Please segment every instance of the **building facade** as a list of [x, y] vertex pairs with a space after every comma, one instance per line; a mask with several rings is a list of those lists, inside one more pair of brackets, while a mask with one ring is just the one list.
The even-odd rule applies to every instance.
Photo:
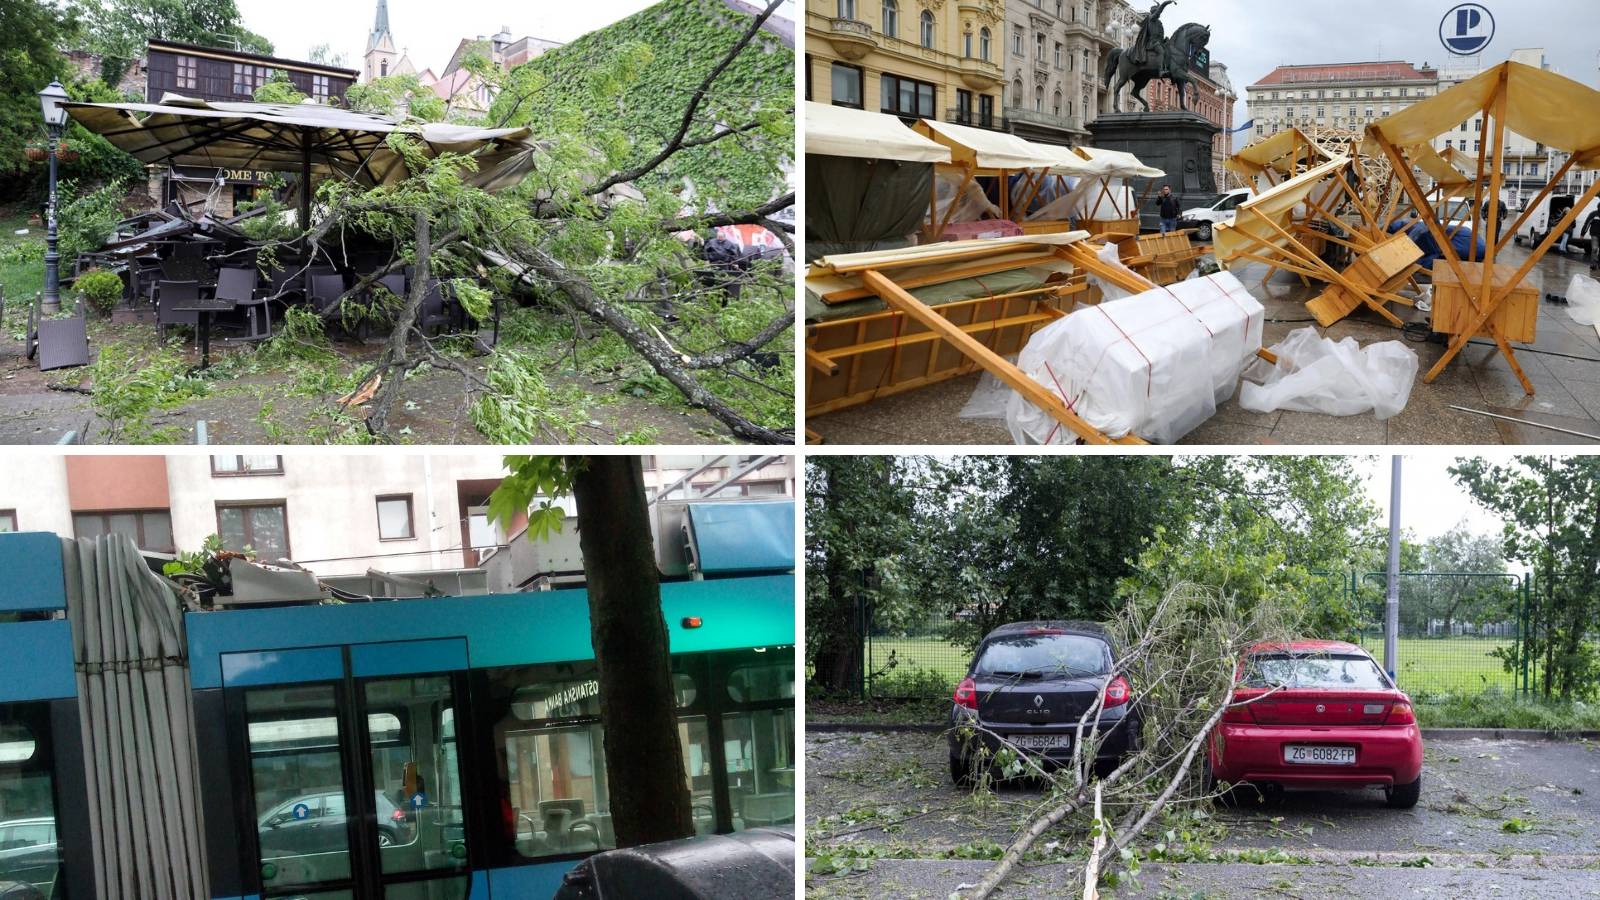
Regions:
[[1002, 102], [1005, 7], [999, 0], [806, 0], [804, 88], [806, 99], [901, 116], [908, 121], [923, 118], [997, 129], [1003, 125]]
[[1070, 146], [1087, 142], [1091, 136], [1086, 126], [1098, 113], [1110, 109], [1109, 91], [1100, 73], [1110, 49], [1128, 45], [1137, 31], [1137, 15], [1125, 0], [1009, 0], [1006, 6], [1005, 99], [1005, 129], [1032, 141]]
[[[359, 73], [354, 70], [305, 61], [290, 60], [232, 50], [150, 39], [144, 59], [130, 67], [130, 72], [143, 72], [142, 92], [146, 102], [156, 103], [169, 93], [211, 101], [250, 102], [256, 91], [281, 71], [301, 94], [320, 104], [340, 105]], [[223, 170], [193, 167], [150, 167], [149, 196], [164, 207], [174, 201], [197, 213], [203, 211], [220, 218], [232, 215], [237, 204], [257, 198], [266, 188], [268, 172], [246, 168]]]
[[[92, 537], [108, 533], [127, 534], [147, 554], [170, 554], [198, 550], [209, 535], [218, 534], [227, 549], [252, 548], [262, 562], [288, 558], [326, 579], [414, 577], [419, 573], [450, 573], [455, 583], [506, 589], [526, 581], [527, 572], [503, 572], [498, 582], [481, 578], [498, 552], [523, 537], [525, 522], [507, 530], [489, 523], [487, 500], [506, 474], [500, 454], [172, 455], [164, 456], [52, 456], [21, 462], [0, 472], [0, 531], [47, 531], [66, 537]], [[712, 456], [644, 456], [646, 489], [665, 501], [698, 498], [715, 488], [716, 498], [795, 496], [793, 457]], [[557, 539], [575, 543], [575, 529], [569, 528]], [[560, 502], [570, 516], [576, 510], [569, 499]]]
[[375, 14], [374, 25], [369, 35], [363, 60], [362, 81], [367, 84], [377, 78], [402, 75], [417, 75], [427, 84], [431, 84], [431, 72], [419, 73], [406, 52], [402, 50], [398, 51], [390, 27], [386, 0], [379, 0]]
[[1254, 125], [1245, 143], [1260, 139], [1292, 126], [1308, 129], [1321, 126], [1356, 130], [1434, 94], [1440, 89], [1439, 71], [1425, 62], [1418, 67], [1405, 61], [1388, 61], [1280, 66], [1246, 89], [1247, 106]]

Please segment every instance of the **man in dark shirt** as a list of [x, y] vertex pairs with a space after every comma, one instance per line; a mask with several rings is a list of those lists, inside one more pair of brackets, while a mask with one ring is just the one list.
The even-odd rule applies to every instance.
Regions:
[[1158, 209], [1160, 221], [1160, 233], [1164, 234], [1177, 230], [1180, 207], [1178, 198], [1171, 193], [1170, 185], [1163, 185], [1158, 198]]

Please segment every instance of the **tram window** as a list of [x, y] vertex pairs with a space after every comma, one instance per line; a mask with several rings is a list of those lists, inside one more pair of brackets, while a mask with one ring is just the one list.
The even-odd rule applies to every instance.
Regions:
[[453, 730], [447, 735], [443, 727], [454, 700], [451, 682], [447, 676], [422, 676], [370, 681], [363, 688], [368, 708], [408, 709], [405, 739], [398, 741], [372, 740], [369, 745], [374, 786], [377, 796], [377, 829], [381, 866], [384, 874], [460, 869], [467, 865], [467, 845], [459, 794], [459, 779], [454, 752], [453, 715], [448, 718]]
[[60, 897], [60, 888], [55, 885], [62, 874], [57, 844], [51, 775], [47, 760], [38, 752], [43, 748], [28, 725], [20, 721], [7, 721], [12, 711], [0, 706], [0, 883], [19, 882], [29, 885], [47, 897]]
[[529, 858], [609, 849], [615, 846], [605, 771], [603, 732], [597, 721], [516, 728], [505, 733], [504, 744], [508, 767], [510, 794], [517, 821], [516, 848], [521, 855]]
[[750, 703], [774, 700], [792, 700], [794, 695], [795, 671], [791, 656], [787, 661], [745, 666], [734, 669], [729, 675], [727, 687], [730, 698], [739, 703]]
[[711, 747], [706, 716], [692, 716], [679, 719], [678, 730], [685, 766], [685, 778], [690, 797], [695, 834], [705, 835], [716, 831], [714, 787], [714, 773], [711, 760]]
[[791, 708], [727, 714], [723, 719], [724, 743], [730, 801], [733, 813], [735, 830], [794, 822], [794, 712]]
[[351, 877], [351, 868], [343, 805], [344, 787], [335, 699], [332, 686], [317, 686], [280, 689], [255, 689], [246, 694], [252, 784], [255, 804], [262, 882], [267, 888], [281, 888]]

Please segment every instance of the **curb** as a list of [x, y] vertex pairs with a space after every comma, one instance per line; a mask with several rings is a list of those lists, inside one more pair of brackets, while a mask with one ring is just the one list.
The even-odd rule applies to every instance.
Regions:
[[[1474, 739], [1491, 740], [1596, 741], [1600, 741], [1600, 731], [1549, 732], [1533, 729], [1460, 728], [1423, 728], [1422, 735], [1425, 739], [1462, 740]], [[804, 727], [807, 732], [820, 733], [940, 733], [948, 729], [948, 725], [927, 723], [852, 723], [807, 721]]]

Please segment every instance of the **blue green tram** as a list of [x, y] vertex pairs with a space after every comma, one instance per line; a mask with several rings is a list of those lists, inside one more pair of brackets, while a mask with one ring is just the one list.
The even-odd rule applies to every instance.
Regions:
[[[585, 591], [559, 590], [533, 593], [194, 612], [185, 615], [207, 874], [213, 900], [300, 898], [307, 900], [441, 900], [550, 897], [577, 860], [615, 845], [604, 755], [628, 736], [602, 734]], [[680, 740], [697, 833], [793, 824], [795, 787], [795, 580], [785, 572], [662, 583], [662, 610], [669, 628]], [[42, 898], [95, 898], [94, 882], [73, 861], [90, 859], [91, 822], [69, 624], [49, 614], [61, 608], [59, 563], [52, 576], [43, 537], [60, 549], [54, 535], [0, 535], [0, 647], [0, 760], [0, 898], [8, 879], [35, 887]], [[53, 833], [35, 843], [32, 867], [8, 866], [7, 822], [49, 824]]]

